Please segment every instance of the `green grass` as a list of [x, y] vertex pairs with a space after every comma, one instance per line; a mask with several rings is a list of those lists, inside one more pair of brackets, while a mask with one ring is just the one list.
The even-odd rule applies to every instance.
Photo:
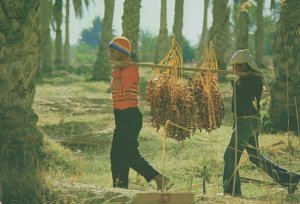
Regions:
[[[109, 84], [104, 82], [89, 82], [86, 75], [75, 76], [71, 74], [66, 76], [45, 78], [38, 85], [33, 108], [39, 116], [38, 126], [53, 140], [64, 140], [64, 149], [56, 145], [51, 146], [62, 154], [60, 156], [52, 152], [53, 162], [46, 170], [49, 178], [71, 182], [76, 182], [108, 188], [112, 186], [109, 155], [114, 125], [114, 121], [111, 104], [111, 96], [109, 92]], [[139, 139], [141, 153], [158, 170], [172, 178], [175, 182], [174, 191], [182, 191], [191, 190], [202, 196], [202, 183], [203, 177], [210, 181], [207, 185], [207, 196], [214, 197], [216, 193], [222, 192], [223, 154], [230, 138], [232, 121], [232, 117], [230, 105], [231, 97], [231, 86], [229, 82], [220, 84], [220, 89], [223, 93], [226, 114], [221, 128], [210, 133], [204, 132], [197, 132], [189, 139], [182, 143], [167, 138], [167, 157], [165, 161], [162, 160], [162, 131], [157, 132], [150, 124], [149, 112], [144, 93], [141, 94], [140, 108], [143, 114], [144, 122]], [[294, 171], [300, 171], [300, 164], [299, 139], [290, 133], [276, 135], [264, 134], [260, 135], [260, 143], [263, 153], [271, 159]], [[267, 198], [272, 199], [273, 193], [280, 189], [279, 185], [272, 186], [253, 183], [243, 183], [242, 188], [244, 197], [253, 199], [259, 195], [271, 195]], [[270, 178], [244, 159], [240, 171], [241, 176], [269, 182], [273, 182]], [[131, 169], [130, 174], [130, 189], [154, 190], [154, 184], [149, 185]], [[152, 76], [152, 71], [141, 69], [142, 82], [141, 89], [143, 93], [147, 82]], [[290, 146], [288, 140], [291, 140]], [[279, 142], [281, 144], [273, 145]]]

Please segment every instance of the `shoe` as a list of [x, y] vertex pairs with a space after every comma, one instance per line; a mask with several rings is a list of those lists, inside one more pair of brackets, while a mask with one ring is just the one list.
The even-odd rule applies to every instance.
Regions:
[[165, 191], [170, 189], [174, 184], [169, 177], [159, 174], [158, 174], [154, 179], [157, 185], [157, 190], [161, 191]]

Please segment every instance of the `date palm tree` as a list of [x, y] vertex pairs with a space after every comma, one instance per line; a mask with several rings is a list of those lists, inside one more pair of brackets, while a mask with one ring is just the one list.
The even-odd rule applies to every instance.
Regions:
[[68, 67], [70, 62], [70, 50], [69, 33], [69, 23], [70, 7], [70, 0], [66, 0], [65, 11], [66, 12], [65, 17], [65, 40], [63, 50], [63, 65], [64, 67]]
[[173, 33], [175, 36], [178, 43], [181, 47], [182, 49], [183, 45], [183, 38], [182, 34], [183, 24], [184, 4], [184, 0], [175, 0], [175, 7], [174, 20], [173, 29]]
[[56, 32], [55, 41], [55, 54], [54, 65], [57, 67], [61, 67], [63, 66], [62, 55], [62, 32], [61, 25], [62, 27], [63, 14], [62, 10], [63, 6], [63, 1], [61, 0], [55, 0], [55, 2], [53, 8], [53, 13], [55, 24], [55, 34]]
[[167, 0], [161, 0], [161, 4], [160, 19], [160, 26], [158, 40], [156, 48], [155, 57], [155, 63], [157, 63], [162, 60], [164, 55], [168, 52], [169, 46], [168, 47], [169, 42], [167, 24]]
[[112, 37], [112, 24], [113, 20], [114, 8], [115, 0], [105, 0], [104, 2], [105, 6], [105, 10], [102, 29], [101, 32], [101, 39], [99, 48], [96, 61], [95, 62], [93, 72], [92, 80], [98, 81], [99, 80], [109, 80], [111, 70], [110, 63], [106, 60], [108, 60], [108, 49], [107, 51], [108, 44]]
[[137, 61], [138, 59], [137, 53], [138, 43], [139, 32], [140, 14], [141, 0], [124, 0], [123, 12], [122, 21], [122, 27], [123, 33], [122, 35], [128, 38], [131, 43], [133, 56], [132, 57], [134, 61]]
[[39, 171], [39, 161], [42, 156], [43, 140], [43, 134], [38, 130], [37, 126], [38, 116], [32, 108], [35, 91], [35, 79], [39, 56], [39, 46], [40, 41], [39, 36], [39, 16], [38, 11], [42, 11], [39, 6], [39, 2], [43, 3], [47, 0], [29, 0], [25, 1], [21, 0], [1, 0], [0, 5], [0, 20], [1, 24], [0, 31], [0, 96], [0, 161], [0, 172], [3, 189], [3, 203], [43, 203], [42, 193], [44, 189], [42, 178]]
[[240, 0], [234, 0], [233, 4], [233, 8], [232, 12], [233, 12], [232, 16], [233, 24], [233, 42], [234, 48], [236, 48], [238, 35], [238, 23], [240, 7]]
[[249, 30], [249, 16], [248, 9], [251, 5], [251, 3], [247, 0], [242, 0], [240, 4], [239, 16], [238, 21], [238, 31], [237, 44], [236, 46], [237, 50], [242, 49], [246, 49], [248, 48]]
[[204, 0], [204, 10], [203, 19], [202, 32], [200, 41], [199, 46], [199, 50], [198, 57], [200, 60], [203, 55], [206, 48], [208, 37], [207, 19], [207, 15], [208, 11], [209, 0]]
[[264, 23], [263, 12], [264, 0], [256, 0], [257, 5], [256, 14], [256, 24], [255, 41], [255, 55], [256, 61], [260, 64], [262, 64], [264, 45]]
[[296, 110], [296, 103], [298, 106], [298, 113], [299, 115], [300, 93], [299, 95], [300, 85], [300, 59], [299, 55], [300, 51], [300, 11], [300, 0], [287, 0], [282, 2], [280, 16], [275, 33], [274, 52], [273, 62], [276, 79], [270, 90], [271, 94], [270, 112], [270, 116], [273, 127], [278, 130], [292, 130], [296, 131], [298, 128], [298, 123]]
[[[214, 47], [215, 49], [218, 66], [219, 70], [226, 70], [227, 65], [224, 59], [225, 54], [226, 52], [227, 44], [223, 42], [227, 42], [229, 29], [229, 13], [228, 0], [213, 0], [213, 21], [209, 39], [210, 38], [214, 43]], [[224, 77], [223, 75], [219, 75], [221, 81]]]
[[40, 54], [39, 61], [38, 74], [41, 76], [52, 72], [52, 60], [51, 45], [50, 28], [50, 24], [52, 12], [52, 1], [50, 0], [45, 0], [44, 3], [40, 3], [40, 18], [39, 16], [41, 23], [41, 37]]

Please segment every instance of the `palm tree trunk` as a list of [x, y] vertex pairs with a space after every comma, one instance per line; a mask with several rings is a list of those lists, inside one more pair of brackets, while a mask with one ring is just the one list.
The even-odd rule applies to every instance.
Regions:
[[[214, 47], [215, 49], [218, 66], [219, 70], [226, 70], [227, 63], [224, 59], [224, 57], [226, 52], [227, 44], [225, 43], [228, 40], [229, 16], [230, 11], [227, 5], [228, 4], [228, 0], [214, 0], [213, 3], [213, 22], [210, 35], [210, 41], [211, 39], [214, 43]], [[219, 74], [219, 79], [222, 80], [224, 79], [224, 75]]]
[[207, 20], [207, 16], [208, 10], [209, 0], [204, 0], [204, 9], [203, 22], [201, 38], [199, 45], [199, 49], [198, 58], [201, 59], [205, 51], [207, 44], [208, 37]]
[[53, 9], [53, 13], [56, 24], [56, 28], [55, 33], [56, 31], [55, 44], [55, 58], [54, 63], [56, 67], [56, 68], [60, 68], [63, 66], [62, 61], [62, 32], [61, 28], [63, 15], [62, 12], [62, 6], [63, 8], [62, 0], [55, 0], [54, 8]]
[[294, 12], [300, 10], [300, 0], [290, 0], [283, 3], [281, 9], [280, 18], [278, 22], [275, 34], [274, 53], [273, 62], [276, 79], [274, 84], [272, 85], [271, 90], [270, 116], [273, 128], [277, 130], [291, 131], [289, 130], [297, 131], [297, 119], [294, 101], [296, 96], [299, 103], [300, 77], [300, 60], [299, 56], [300, 50], [300, 35], [299, 31], [300, 27], [300, 12]]
[[240, 3], [239, 1], [241, 0], [234, 0], [233, 13], [233, 23], [234, 21], [233, 30], [233, 44], [235, 48], [237, 44], [238, 34], [238, 23], [239, 15], [240, 7]]
[[35, 79], [39, 56], [39, 15], [39, 0], [30, 0], [26, 1], [20, 0], [14, 0], [12, 4], [12, 0], [1, 0], [0, 5], [0, 20], [1, 24], [0, 35], [0, 64], [1, 66], [0, 73], [0, 149], [1, 155], [0, 160], [1, 180], [3, 188], [3, 203], [43, 203], [43, 182], [39, 173], [39, 161], [42, 154], [43, 140], [43, 136], [37, 127], [38, 115], [33, 111], [32, 106], [35, 93]]
[[105, 5], [105, 12], [103, 21], [103, 25], [101, 33], [101, 40], [97, 56], [97, 59], [94, 65], [92, 80], [98, 81], [99, 80], [103, 80], [108, 81], [110, 77], [111, 67], [109, 62], [108, 61], [108, 51], [107, 49], [109, 41], [112, 39], [112, 24], [113, 20], [114, 8], [115, 0], [106, 0], [104, 1]]
[[238, 26], [238, 31], [237, 46], [237, 50], [242, 49], [247, 49], [248, 47], [249, 29], [249, 14], [247, 8], [244, 6], [245, 4], [248, 0], [242, 0], [239, 13]]
[[256, 22], [257, 27], [255, 35], [255, 55], [256, 61], [260, 64], [262, 64], [263, 57], [264, 43], [264, 30], [263, 26], [264, 26], [263, 12], [264, 0], [257, 0], [257, 5], [256, 16], [257, 24]]
[[124, 3], [124, 10], [122, 18], [122, 24], [123, 36], [127, 37], [131, 43], [132, 47], [132, 57], [134, 61], [138, 61], [137, 51], [138, 47], [139, 28], [140, 18], [140, 14], [141, 0], [125, 0]]
[[70, 61], [70, 51], [69, 34], [69, 17], [70, 11], [69, 13], [70, 7], [70, 0], [66, 0], [66, 4], [65, 7], [66, 11], [65, 20], [65, 39], [64, 48], [63, 63], [64, 67], [69, 67]]
[[168, 46], [169, 42], [167, 24], [167, 0], [161, 0], [161, 4], [160, 19], [160, 26], [158, 40], [156, 48], [155, 59], [155, 63], [159, 63], [163, 58], [163, 57], [168, 51]]
[[182, 49], [183, 45], [183, 38], [182, 34], [183, 24], [184, 4], [184, 0], [175, 0], [175, 11], [174, 20], [173, 29], [173, 33], [175, 36], [178, 43], [181, 47]]
[[41, 44], [40, 51], [39, 66], [38, 71], [39, 75], [47, 74], [52, 72], [52, 63], [51, 58], [52, 60], [51, 53], [51, 44], [50, 29], [49, 24], [50, 26], [51, 12], [52, 8], [52, 4], [50, 0], [44, 0], [40, 2], [40, 8], [41, 34]]

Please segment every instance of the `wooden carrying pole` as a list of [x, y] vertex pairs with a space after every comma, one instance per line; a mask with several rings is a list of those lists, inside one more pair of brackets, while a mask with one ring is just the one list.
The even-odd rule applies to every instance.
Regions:
[[[166, 65], [154, 64], [150, 63], [138, 62], [133, 62], [115, 61], [110, 61], [111, 63], [119, 65], [123, 65], [127, 66], [133, 64], [138, 65], [136, 66], [144, 68], [161, 69], [176, 69], [184, 71], [201, 72], [207, 71], [208, 69], [203, 67], [204, 66], [196, 67], [182, 67]], [[236, 74], [232, 71], [226, 70], [218, 70], [213, 69], [209, 70], [212, 73], [231, 74]], [[255, 76], [261, 76], [261, 74], [259, 73], [253, 72], [249, 71], [251, 72], [244, 72], [245, 77], [246, 76], [250, 74], [250, 75]], [[240, 74], [241, 76], [241, 73]]]
[[[150, 68], [171, 69], [182, 69], [180, 70], [185, 71], [200, 72], [207, 71], [207, 69], [203, 67], [182, 67], [166, 65], [155, 64], [140, 62], [133, 62], [115, 61], [109, 61], [113, 63], [113, 64], [126, 65], [134, 64], [136, 65], [143, 68]], [[234, 74], [233, 71], [223, 70], [210, 70], [210, 72], [215, 73], [233, 74]]]

